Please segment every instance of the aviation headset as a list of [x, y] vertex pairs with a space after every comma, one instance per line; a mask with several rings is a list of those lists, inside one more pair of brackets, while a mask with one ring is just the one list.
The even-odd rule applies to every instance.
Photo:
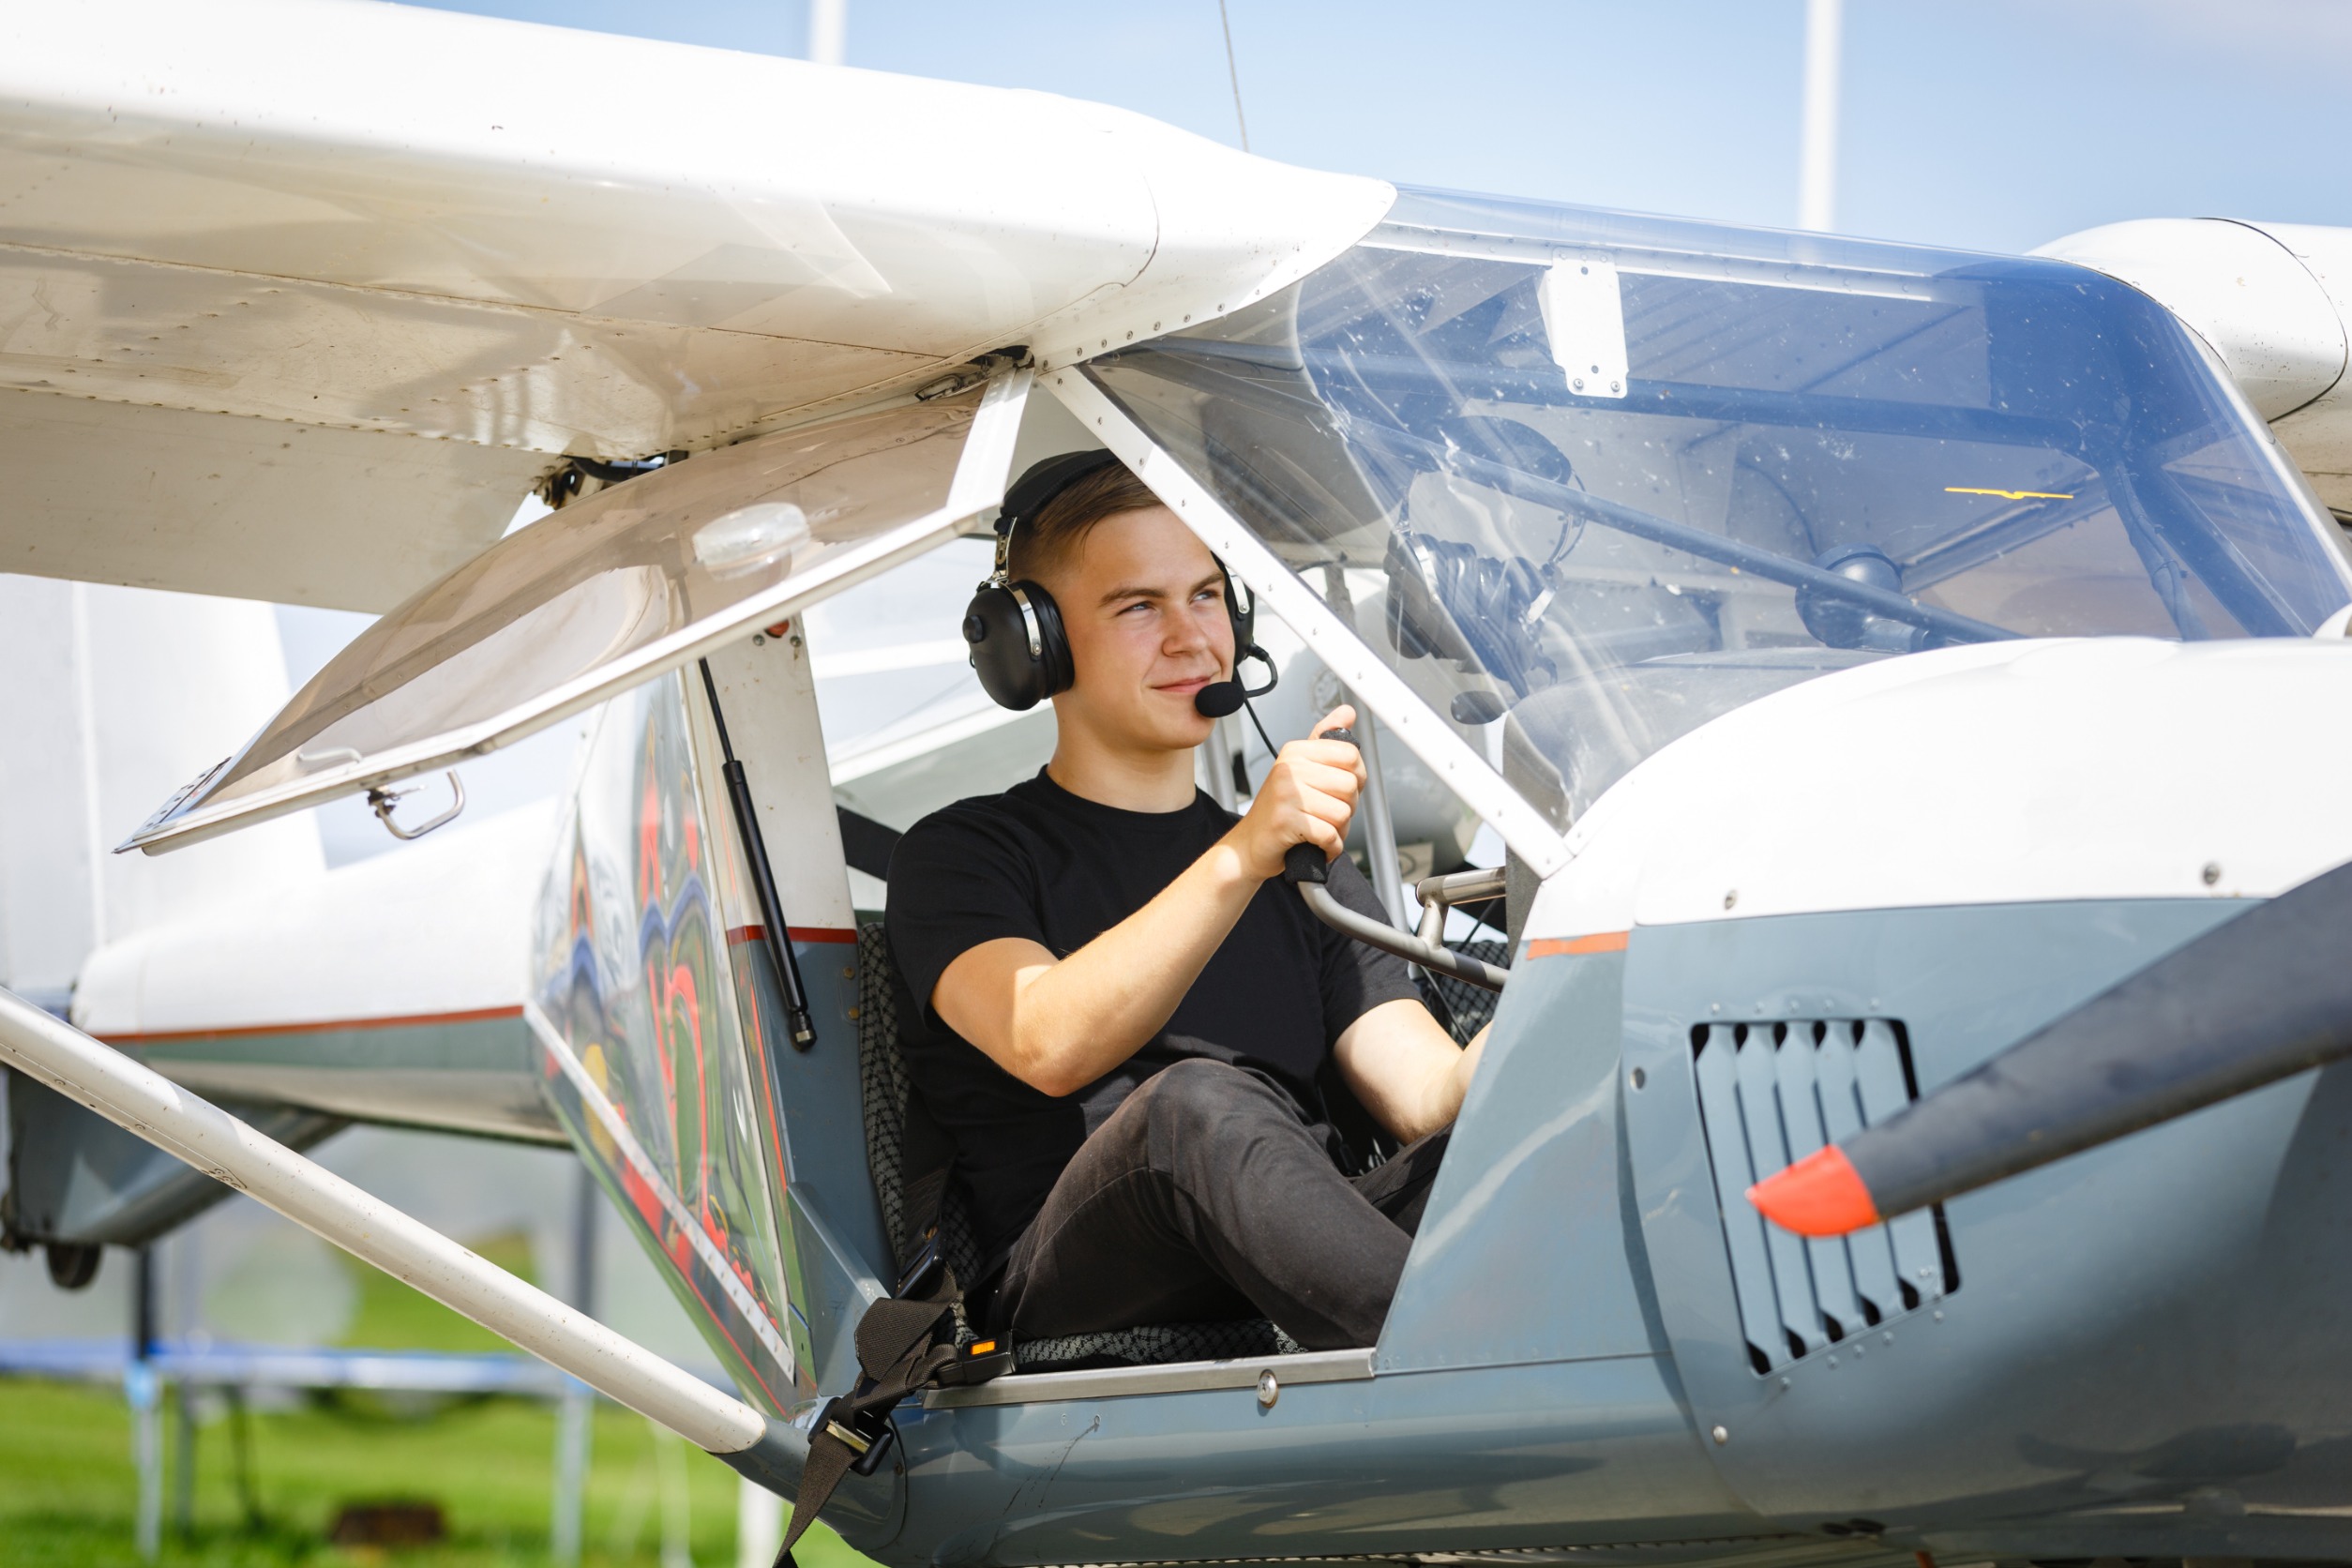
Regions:
[[[1074, 483], [1118, 461], [1110, 451], [1098, 449], [1059, 455], [1034, 463], [1008, 490], [995, 527], [997, 537], [994, 573], [975, 590], [961, 625], [972, 664], [988, 694], [1001, 706], [1021, 712], [1072, 686], [1076, 672], [1062, 616], [1049, 592], [1032, 580], [1008, 580], [1008, 557], [1014, 529], [1025, 522], [1033, 523], [1038, 513]], [[1233, 635], [1235, 678], [1211, 683], [1195, 695], [1195, 708], [1206, 716], [1221, 717], [1240, 710], [1246, 699], [1273, 689], [1279, 676], [1270, 656], [1253, 641], [1255, 600], [1242, 601], [1221, 560], [1225, 602]], [[1271, 677], [1263, 687], [1249, 688], [1238, 677], [1239, 665], [1251, 657], [1266, 664]]]

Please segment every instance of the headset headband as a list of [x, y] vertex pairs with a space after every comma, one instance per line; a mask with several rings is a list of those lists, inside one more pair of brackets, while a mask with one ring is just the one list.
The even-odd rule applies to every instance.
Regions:
[[1033, 464], [1007, 490], [995, 525], [997, 538], [996, 571], [999, 581], [1005, 579], [1011, 535], [1018, 525], [1033, 522], [1037, 513], [1075, 482], [1117, 461], [1115, 454], [1102, 447], [1089, 450], [1056, 455]]

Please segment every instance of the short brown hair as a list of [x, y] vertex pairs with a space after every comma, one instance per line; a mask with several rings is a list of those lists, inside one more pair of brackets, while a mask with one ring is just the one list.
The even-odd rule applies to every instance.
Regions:
[[1007, 576], [1010, 580], [1034, 580], [1062, 564], [1093, 528], [1113, 516], [1162, 505], [1160, 499], [1123, 462], [1114, 461], [1083, 475], [1062, 490], [1038, 509], [1033, 519], [1016, 527], [1007, 550]]

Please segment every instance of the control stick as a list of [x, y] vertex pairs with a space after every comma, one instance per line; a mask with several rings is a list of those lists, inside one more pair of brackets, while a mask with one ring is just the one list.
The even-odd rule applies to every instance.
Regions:
[[[1284, 879], [1296, 886], [1310, 911], [1321, 921], [1351, 938], [1430, 970], [1489, 990], [1502, 991], [1509, 976], [1509, 971], [1397, 929], [1383, 921], [1364, 916], [1340, 903], [1328, 890], [1328, 861], [1319, 846], [1302, 841], [1286, 851]], [[1351, 731], [1335, 728], [1318, 738], [1355, 744]]]

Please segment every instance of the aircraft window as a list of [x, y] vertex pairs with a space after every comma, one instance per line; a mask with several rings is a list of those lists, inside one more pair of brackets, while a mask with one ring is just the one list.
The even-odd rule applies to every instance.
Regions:
[[[701, 643], [783, 617], [928, 540], [999, 497], [1018, 400], [975, 389], [924, 402], [881, 408], [745, 442], [626, 480], [506, 537], [383, 617], [325, 668], [237, 756], [160, 811], [132, 840], [142, 844], [200, 834], [491, 747], [679, 663]], [[991, 437], [967, 443], [985, 417]]]
[[[2321, 511], [2190, 332], [2125, 285], [2072, 265], [1410, 193], [1366, 244], [1249, 310], [1094, 360], [1093, 379], [1312, 584], [1340, 562], [1378, 584], [1365, 635], [1473, 743], [1496, 721], [1506, 776], [1561, 826], [1649, 753], [1713, 716], [1792, 683], [1869, 660], [2001, 637], [2128, 634], [2190, 639], [2307, 634], [2349, 596], [2346, 565]], [[1612, 378], [1615, 334], [1592, 314], [1613, 271], [1626, 370]]]

